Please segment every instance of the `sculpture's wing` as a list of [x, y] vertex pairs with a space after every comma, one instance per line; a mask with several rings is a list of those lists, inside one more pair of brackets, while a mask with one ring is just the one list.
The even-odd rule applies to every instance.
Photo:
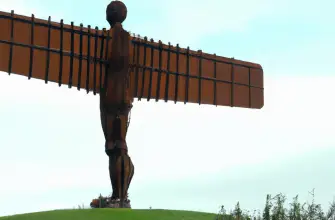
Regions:
[[261, 66], [257, 64], [203, 53], [162, 44], [133, 37], [132, 44], [133, 63], [135, 68], [132, 73], [134, 96], [140, 99], [144, 98], [150, 101], [150, 99], [180, 102], [242, 107], [251, 108], [262, 108], [264, 103], [263, 84], [263, 71]]
[[[130, 57], [133, 68], [131, 75], [131, 91], [134, 97], [159, 100], [185, 102], [255, 108], [262, 108], [264, 100], [263, 89], [263, 72], [260, 65], [232, 59], [211, 55], [153, 42], [147, 42], [138, 38], [131, 37]], [[86, 28], [63, 24], [24, 16], [0, 12], [0, 71], [18, 74], [34, 78], [55, 82], [60, 85], [64, 84], [81, 88], [98, 93], [103, 85], [104, 76], [107, 69], [108, 48], [110, 48], [111, 40], [109, 33], [104, 30]]]
[[107, 32], [99, 30], [80, 27], [53, 22], [39, 19], [18, 15], [11, 13], [0, 12], [0, 71], [17, 74], [39, 79], [58, 83], [59, 85], [66, 84], [70, 87], [84, 88], [88, 91], [98, 92], [105, 73], [106, 55], [106, 44], [108, 41]]

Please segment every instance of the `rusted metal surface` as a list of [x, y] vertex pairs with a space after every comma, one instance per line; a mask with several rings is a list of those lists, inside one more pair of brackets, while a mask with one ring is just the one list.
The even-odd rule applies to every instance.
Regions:
[[[31, 77], [39, 79], [58, 83], [60, 85], [68, 85], [86, 89], [88, 91], [94, 91], [99, 92], [100, 84], [103, 80], [106, 61], [106, 44], [110, 43], [107, 37], [109, 31], [75, 26], [52, 22], [39, 19], [34, 19], [34, 24], [32, 29], [32, 20], [30, 17], [0, 12], [0, 30], [1, 28], [0, 37], [0, 71], [27, 76], [31, 74]], [[33, 36], [34, 44], [31, 46], [31, 29], [35, 35]], [[33, 50], [33, 59], [30, 61], [30, 51]], [[32, 72], [30, 73], [30, 65]]]
[[100, 107], [102, 128], [105, 136], [105, 151], [109, 158], [109, 170], [110, 178], [113, 190], [112, 198], [120, 200], [119, 207], [124, 208], [129, 186], [134, 173], [134, 166], [128, 154], [128, 149], [126, 141], [126, 137], [129, 113], [132, 107], [133, 95], [130, 91], [130, 73], [129, 52], [130, 36], [128, 32], [124, 30], [121, 23], [125, 18], [125, 14], [126, 8], [124, 4], [114, 0], [107, 8], [106, 12], [108, 21], [111, 25], [110, 31], [112, 40], [111, 44], [108, 48], [106, 70], [106, 74], [103, 83], [103, 87], [100, 91]]
[[186, 49], [163, 44], [159, 42], [158, 43], [145, 39], [133, 38], [133, 62], [137, 68], [132, 73], [132, 78], [135, 85], [134, 92], [134, 96], [139, 98], [184, 102], [225, 106], [231, 106], [251, 108], [262, 108], [264, 104], [263, 79], [263, 72], [262, 67], [258, 64], [218, 56], [204, 53], [200, 51], [194, 51], [187, 48]]
[[109, 23], [111, 27], [112, 29], [116, 23], [121, 23], [126, 19], [127, 15], [127, 9], [124, 3], [120, 1], [113, 1], [107, 6], [106, 11], [106, 19]]
[[[130, 79], [132, 83], [131, 91], [139, 100], [148, 99], [192, 103], [253, 108], [262, 108], [264, 104], [263, 73], [262, 67], [258, 64], [213, 55], [161, 43], [129, 36], [129, 61], [132, 68]], [[26, 76], [67, 85], [85, 89], [98, 94], [103, 85], [107, 62], [106, 52], [113, 42], [109, 31], [75, 26], [52, 22], [24, 16], [0, 12], [0, 28], [7, 31], [0, 32], [0, 71], [10, 72]], [[30, 62], [31, 48], [33, 48], [32, 62]], [[33, 45], [30, 37], [33, 32], [34, 36]], [[119, 21], [124, 18], [120, 15]]]
[[[60, 23], [51, 22], [50, 16], [48, 21], [19, 15], [15, 15], [13, 11], [10, 13], [0, 12], [0, 67], [0, 71], [22, 75], [32, 78], [55, 82], [61, 85], [75, 86], [78, 90], [86, 89], [87, 93], [91, 91], [100, 96], [100, 112], [101, 124], [105, 139], [105, 151], [109, 158], [109, 173], [113, 191], [111, 199], [119, 202], [118, 207], [128, 207], [127, 199], [128, 189], [134, 174], [134, 166], [128, 154], [126, 139], [128, 120], [134, 98], [159, 101], [159, 100], [224, 106], [252, 108], [262, 108], [264, 104], [263, 73], [262, 67], [258, 64], [222, 57], [171, 45], [131, 36], [123, 28], [121, 23], [127, 18], [127, 8], [121, 1], [112, 1], [106, 8], [106, 18], [112, 28], [108, 30], [88, 27], [69, 25], [64, 24], [62, 19]], [[96, 199], [92, 204], [96, 207]]]

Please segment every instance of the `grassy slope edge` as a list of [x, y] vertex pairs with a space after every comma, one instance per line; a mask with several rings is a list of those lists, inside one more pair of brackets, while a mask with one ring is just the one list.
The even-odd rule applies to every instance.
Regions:
[[0, 220], [65, 220], [115, 220], [155, 220], [181, 220], [179, 219], [188, 220], [214, 220], [215, 214], [187, 211], [165, 210], [141, 210], [119, 209], [85, 209], [83, 210], [58, 210], [52, 211], [31, 213], [2, 217], [0, 217]]

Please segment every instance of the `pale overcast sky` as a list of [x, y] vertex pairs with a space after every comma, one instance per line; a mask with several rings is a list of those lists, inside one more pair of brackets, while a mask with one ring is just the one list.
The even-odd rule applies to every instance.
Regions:
[[[266, 194], [285, 193], [290, 200], [298, 193], [302, 200], [308, 199], [308, 190], [316, 189], [316, 200], [326, 208], [335, 195], [335, 85], [334, 53], [335, 49], [334, 8], [335, 2], [331, 0], [312, 1], [308, 0], [231, 0], [179, 0], [159, 1], [149, 0], [135, 1], [125, 0], [128, 10], [128, 16], [124, 26], [129, 31], [174, 44], [179, 43], [192, 49], [259, 63], [263, 66], [265, 75], [265, 107], [259, 110], [153, 102], [135, 102], [128, 137], [129, 153], [135, 165], [135, 175], [129, 191], [133, 208], [148, 208], [183, 209], [216, 212], [221, 204], [231, 209], [238, 200], [245, 209], [263, 209]], [[108, 159], [104, 152], [104, 138], [100, 124], [98, 96], [51, 84], [45, 85], [43, 81], [33, 80], [0, 72], [0, 216], [11, 214], [72, 207], [82, 203], [86, 205], [101, 192], [104, 196], [111, 192], [108, 171]], [[104, 10], [110, 1], [49, 0], [0, 0], [0, 10], [9, 12], [13, 8], [17, 14], [32, 15], [45, 20], [51, 14], [52, 20], [70, 23], [107, 27]]]

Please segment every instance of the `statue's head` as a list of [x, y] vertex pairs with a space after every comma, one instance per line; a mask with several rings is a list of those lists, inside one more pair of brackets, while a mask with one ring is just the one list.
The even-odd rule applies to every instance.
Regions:
[[120, 1], [116, 0], [114, 1], [113, 1], [107, 6], [106, 13], [106, 18], [112, 28], [117, 22], [121, 23], [126, 19], [127, 15], [127, 9], [124, 3]]

